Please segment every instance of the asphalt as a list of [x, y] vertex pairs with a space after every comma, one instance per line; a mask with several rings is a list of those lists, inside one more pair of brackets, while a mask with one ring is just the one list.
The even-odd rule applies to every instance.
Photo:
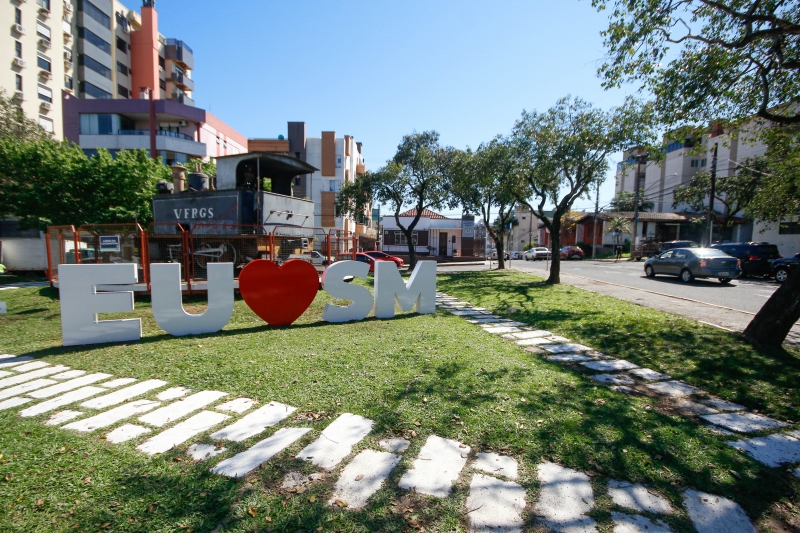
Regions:
[[[742, 332], [761, 307], [779, 286], [775, 281], [753, 278], [738, 279], [724, 285], [715, 280], [696, 280], [688, 285], [673, 277], [659, 276], [654, 279], [644, 277], [643, 262], [629, 261], [612, 262], [587, 260], [562, 262], [561, 281], [566, 284], [659, 310], [690, 318], [709, 325], [732, 331]], [[512, 260], [507, 267], [546, 278], [549, 262]], [[446, 272], [489, 270], [489, 262], [483, 264], [448, 268]], [[796, 324], [785, 343], [791, 346], [800, 346], [800, 327]], [[492, 268], [497, 268], [497, 262], [493, 261]]]

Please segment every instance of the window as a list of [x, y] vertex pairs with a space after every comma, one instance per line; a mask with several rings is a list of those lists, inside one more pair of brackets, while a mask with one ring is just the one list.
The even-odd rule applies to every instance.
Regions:
[[37, 35], [45, 40], [50, 41], [51, 37], [51, 31], [49, 27], [37, 21]]
[[159, 85], [162, 90], [166, 90], [166, 81], [162, 79], [162, 80], [159, 81]]
[[116, 19], [117, 23], [123, 30], [127, 31], [128, 27], [128, 22], [124, 15], [120, 12], [116, 12]]
[[119, 115], [105, 114], [80, 114], [80, 133], [84, 135], [106, 135], [115, 134], [116, 130], [120, 129], [120, 119]]
[[79, 84], [79, 90], [80, 92], [97, 99], [111, 99], [112, 95], [96, 86], [88, 82], [81, 81]]
[[[404, 233], [397, 231], [395, 233], [395, 244], [400, 245], [408, 245], [408, 242]], [[412, 237], [413, 245], [417, 246], [417, 238], [418, 236], [416, 231], [412, 233]]]
[[54, 130], [53, 123], [52, 119], [43, 116], [39, 116], [39, 123], [46, 132], [52, 133]]
[[163, 71], [165, 68], [165, 58], [163, 57], [159, 57], [159, 66], [161, 71]]
[[82, 2], [79, 2], [79, 8], [87, 15], [105, 27], [109, 29], [111, 28], [110, 20], [110, 16], [105, 13], [97, 7], [87, 0], [83, 0]]
[[70, 62], [72, 62], [72, 53], [71, 49], [67, 48], [65, 48], [64, 51], [64, 60]]
[[15, 41], [15, 57], [20, 58], [22, 57], [22, 43], [18, 41]]
[[15, 90], [19, 91], [23, 91], [22, 76], [18, 74], [17, 74], [15, 76]]
[[51, 72], [51, 62], [49, 58], [40, 54], [37, 57], [37, 63], [39, 68], [47, 72]]
[[18, 24], [22, 24], [22, 14], [20, 9], [19, 8], [15, 8], [15, 23]]
[[83, 55], [85, 54], [80, 54], [78, 58], [79, 60], [79, 64], [83, 65], [92, 70], [109, 79], [111, 79], [111, 69], [103, 65], [89, 56]]
[[127, 54], [127, 50], [128, 46], [127, 42], [123, 39], [117, 36], [116, 41], [116, 45], [117, 49], [121, 51], [123, 53]]
[[110, 44], [98, 36], [87, 29], [79, 26], [79, 37], [84, 39], [109, 55], [111, 52], [111, 48]]
[[117, 89], [119, 95], [124, 98], [129, 98], [129, 93], [128, 89], [118, 84]]
[[38, 89], [38, 95], [39, 99], [52, 104], [52, 90], [45, 86], [39, 84]]
[[42, 7], [50, 11], [50, 0], [37, 0], [37, 4], [41, 7]]
[[696, 168], [705, 167], [707, 163], [707, 159], [695, 159], [691, 160], [691, 166], [692, 168]]
[[342, 158], [341, 156], [337, 156], [336, 161], [336, 168], [341, 168], [342, 166]]
[[65, 75], [65, 88], [69, 90], [73, 90], [74, 86], [73, 78], [69, 75]]
[[117, 71], [123, 75], [127, 76], [128, 74], [128, 67], [125, 65], [119, 62], [117, 62]]
[[779, 225], [779, 234], [792, 235], [800, 234], [800, 222], [781, 222]]

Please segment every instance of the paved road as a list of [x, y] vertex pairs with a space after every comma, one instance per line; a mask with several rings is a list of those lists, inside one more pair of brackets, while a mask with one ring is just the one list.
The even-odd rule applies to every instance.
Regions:
[[[634, 289], [642, 289], [677, 297], [686, 298], [750, 313], [756, 313], [778, 287], [774, 281], [756, 278], [749, 278], [734, 280], [729, 284], [721, 284], [716, 279], [696, 280], [692, 283], [686, 284], [671, 276], [658, 276], [654, 279], [645, 278], [642, 262], [622, 261], [618, 263], [586, 260], [562, 262], [562, 273], [625, 286]], [[545, 261], [530, 261], [514, 260], [509, 263], [512, 268], [542, 276], [547, 277]], [[445, 267], [439, 268], [442, 272], [456, 270], [484, 270], [488, 268], [488, 262], [485, 266]], [[637, 290], [640, 295], [649, 294]], [[496, 269], [496, 261], [492, 266]]]

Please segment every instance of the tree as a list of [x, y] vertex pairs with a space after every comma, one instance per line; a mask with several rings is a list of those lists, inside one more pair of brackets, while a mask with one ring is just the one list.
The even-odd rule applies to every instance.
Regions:
[[[631, 212], [635, 211], [635, 196], [633, 193], [626, 191], [620, 191], [610, 203], [612, 210], [618, 212]], [[645, 199], [642, 195], [640, 195], [639, 204], [639, 211], [648, 211], [654, 208], [654, 203]]]
[[512, 149], [507, 140], [498, 137], [485, 144], [481, 144], [475, 152], [468, 150], [454, 154], [451, 174], [451, 190], [454, 201], [468, 213], [479, 213], [485, 222], [491, 220], [493, 207], [497, 210], [494, 223], [485, 225], [487, 232], [494, 242], [498, 257], [498, 269], [505, 269], [504, 244], [505, 227], [512, 222], [515, 199], [513, 191], [516, 182], [515, 167]]
[[[663, 123], [669, 126], [697, 123], [705, 125], [722, 120], [740, 122], [754, 115], [778, 125], [800, 124], [800, 108], [788, 104], [798, 101], [800, 90], [800, 13], [794, 0], [592, 0], [592, 5], [602, 11], [610, 7], [610, 26], [603, 33], [608, 54], [599, 71], [605, 87], [618, 87], [628, 81], [641, 81], [656, 97], [656, 110]], [[674, 52], [671, 48], [680, 50], [676, 57], [671, 58]]]
[[[767, 160], [763, 157], [745, 159], [737, 164], [737, 172], [734, 176], [717, 177], [715, 184], [715, 205], [722, 206], [722, 228], [727, 227], [737, 213], [744, 211], [749, 205], [759, 187], [763, 173], [767, 168]], [[686, 186], [679, 186], [674, 189], [673, 209], [682, 204], [688, 204], [695, 213], [708, 212], [708, 197], [710, 193], [711, 177], [708, 172], [697, 172]]]
[[622, 235], [626, 233], [631, 234], [631, 226], [629, 220], [621, 217], [612, 217], [607, 223], [606, 227], [608, 231], [616, 234], [615, 239], [617, 244], [620, 244], [621, 239]]
[[20, 106], [6, 96], [5, 90], [0, 89], [0, 140], [8, 139], [19, 142], [43, 140], [52, 137], [36, 122], [26, 117]]
[[[453, 149], [439, 145], [439, 134], [435, 131], [428, 131], [404, 136], [393, 159], [377, 171], [368, 173], [343, 186], [338, 195], [337, 204], [341, 212], [351, 214], [362, 213], [367, 204], [366, 200], [374, 201], [387, 206], [392, 213], [399, 228], [406, 238], [411, 268], [416, 265], [416, 253], [413, 238], [413, 231], [425, 209], [440, 209], [450, 197], [449, 179], [448, 175], [454, 153]], [[410, 223], [404, 226], [399, 219], [404, 207], [412, 206], [416, 213]]]
[[[560, 250], [563, 219], [577, 199], [588, 194], [591, 188], [604, 179], [608, 166], [608, 156], [629, 145], [647, 145], [654, 138], [650, 128], [649, 108], [630, 98], [621, 106], [605, 112], [578, 98], [574, 99], [567, 97], [558, 101], [556, 106], [543, 113], [525, 112], [514, 127], [513, 136], [518, 158], [518, 185], [515, 191], [516, 199], [535, 213], [550, 233], [554, 252], [551, 271], [546, 283], [551, 284], [560, 283]], [[544, 209], [549, 205], [554, 207], [551, 216]]]

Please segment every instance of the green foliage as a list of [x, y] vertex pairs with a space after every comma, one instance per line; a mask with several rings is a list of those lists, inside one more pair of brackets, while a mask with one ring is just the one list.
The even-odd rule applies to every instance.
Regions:
[[758, 179], [760, 183], [752, 199], [746, 207], [746, 214], [760, 220], [777, 223], [783, 220], [794, 219], [800, 214], [800, 138], [796, 135], [781, 135], [773, 131], [769, 138], [769, 147], [765, 158], [752, 161], [748, 164], [743, 163], [738, 174], [752, 175], [752, 179]]
[[[610, 204], [612, 210], [618, 212], [633, 212], [635, 209], [635, 196], [633, 193], [626, 191], [619, 191]], [[648, 211], [654, 208], [654, 204], [652, 201], [646, 200], [642, 194], [640, 194], [639, 205], [639, 211]]]
[[26, 117], [20, 106], [6, 96], [5, 90], [0, 89], [0, 140], [5, 139], [9, 139], [19, 141], [34, 141], [47, 139], [51, 137], [38, 123]]
[[608, 55], [598, 71], [606, 88], [619, 87], [625, 82], [642, 81], [645, 89], [654, 93], [656, 110], [662, 122], [671, 127], [698, 123], [704, 126], [723, 119], [735, 123], [756, 115], [773, 123], [784, 125], [800, 123], [798, 108], [787, 105], [800, 101], [800, 13], [796, 0], [592, 0], [592, 5], [602, 11], [610, 7], [610, 25], [603, 34]]
[[187, 168], [187, 172], [195, 172], [196, 165], [199, 164], [200, 166], [200, 171], [210, 177], [216, 176], [217, 172], [216, 164], [212, 158], [209, 158], [209, 161], [205, 161], [200, 158], [194, 158], [180, 164]]
[[614, 217], [607, 222], [606, 227], [609, 232], [616, 232], [621, 234], [615, 238], [618, 244], [622, 234], [626, 233], [630, 234], [632, 232], [631, 225], [629, 220], [621, 217]]

